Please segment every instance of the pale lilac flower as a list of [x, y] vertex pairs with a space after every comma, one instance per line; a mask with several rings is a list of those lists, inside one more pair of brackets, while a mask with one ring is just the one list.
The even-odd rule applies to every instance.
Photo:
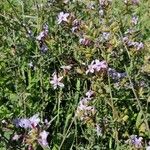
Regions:
[[40, 49], [42, 53], [48, 52], [47, 51], [48, 49], [47, 45], [43, 42], [41, 43], [40, 44]]
[[97, 136], [102, 136], [102, 130], [99, 125], [100, 124], [96, 124], [96, 128]]
[[132, 0], [132, 4], [137, 5], [139, 4], [140, 0]]
[[80, 100], [79, 104], [81, 105], [84, 104], [82, 105], [87, 105], [91, 99], [92, 98], [84, 97]]
[[15, 123], [16, 127], [21, 127], [26, 129], [29, 128], [33, 128], [37, 126], [39, 124], [40, 120], [37, 113], [36, 115], [35, 113], [35, 115], [31, 117], [28, 119], [29, 118], [15, 119], [14, 121], [14, 125]]
[[107, 69], [107, 65], [106, 61], [100, 61], [96, 59], [95, 62], [94, 68], [97, 72], [101, 70], [102, 69]]
[[21, 136], [22, 135], [15, 134], [12, 138], [13, 141], [18, 141]]
[[99, 0], [99, 4], [102, 6], [106, 5], [105, 4], [105, 1], [107, 0]]
[[108, 65], [107, 65], [106, 61], [100, 61], [96, 59], [97, 60], [92, 61], [90, 65], [88, 65], [88, 70], [86, 72], [87, 75], [90, 71], [90, 73], [94, 73], [94, 71], [97, 71], [98, 72], [102, 69], [107, 69]]
[[117, 81], [125, 77], [126, 77], [126, 73], [125, 72], [121, 73], [117, 72], [115, 69], [109, 68], [108, 69], [108, 73], [109, 75], [112, 79]]
[[131, 22], [134, 24], [132, 25], [136, 25], [138, 22], [138, 17], [137, 16], [133, 16]]
[[126, 35], [124, 38], [123, 36], [123, 42], [126, 43], [130, 40], [129, 39]]
[[39, 134], [40, 138], [39, 137], [38, 141], [41, 146], [46, 147], [48, 146], [47, 137], [49, 133], [50, 132], [46, 132], [45, 130], [43, 131]]
[[80, 26], [81, 22], [80, 20], [76, 19], [72, 22], [72, 26], [75, 26], [73, 27], [77, 26], [76, 27], [79, 26]]
[[86, 38], [80, 38], [79, 41], [79, 43], [85, 46], [90, 46], [90, 45], [92, 41]]
[[87, 75], [90, 71], [90, 73], [94, 73], [94, 62], [93, 60], [89, 66], [88, 64], [88, 71], [87, 69], [86, 73]]
[[102, 34], [102, 38], [107, 41], [109, 39], [110, 35], [110, 33], [108, 32], [103, 32]]
[[64, 84], [60, 82], [63, 78], [64, 77], [60, 77], [58, 78], [55, 71], [53, 74], [53, 78], [50, 82], [53, 86], [54, 90], [55, 89], [59, 86], [60, 87], [64, 87]]
[[37, 126], [40, 122], [39, 114], [36, 114], [30, 118], [29, 119], [30, 123], [33, 128]]
[[77, 31], [78, 30], [78, 26], [74, 26], [76, 27], [72, 27], [71, 30], [73, 33]]
[[131, 137], [130, 135], [131, 144], [135, 146], [137, 148], [141, 148], [142, 146], [142, 139], [144, 138], [141, 137], [137, 138], [137, 135], [132, 135]]
[[104, 16], [104, 10], [102, 9], [99, 10], [99, 15], [102, 16]]
[[89, 90], [85, 95], [88, 97], [86, 98], [91, 98], [93, 96], [94, 92], [95, 91]]
[[129, 47], [132, 46], [135, 48], [137, 49], [135, 50], [139, 50], [144, 48], [144, 44], [141, 42], [136, 42], [128, 41], [127, 44]]
[[88, 9], [94, 9], [95, 5], [95, 3], [96, 2], [92, 1], [88, 3], [87, 6]]
[[86, 109], [88, 102], [86, 98], [83, 98], [79, 103], [78, 109], [82, 111]]
[[80, 37], [79, 42], [81, 45], [84, 41], [85, 43], [85, 38], [81, 38]]
[[134, 46], [135, 42], [129, 41], [128, 40], [127, 44], [129, 47], [132, 46]]
[[67, 18], [69, 17], [69, 13], [60, 12], [58, 16], [58, 19], [57, 20], [59, 25], [62, 21], [66, 22], [69, 20]]
[[133, 29], [127, 29], [127, 31], [123, 34], [131, 34], [135, 32], [137, 32]]
[[24, 119], [20, 119], [19, 122], [19, 126], [25, 129], [30, 128], [32, 127], [30, 122], [29, 119], [23, 118]]
[[36, 38], [38, 41], [43, 41], [46, 37], [48, 34], [48, 25], [46, 23], [43, 27], [43, 32], [42, 30]]
[[144, 48], [144, 44], [142, 42], [138, 43], [140, 42], [135, 42], [134, 45], [137, 50], [143, 49]]
[[113, 1], [111, 0], [99, 0], [100, 7], [101, 5], [102, 7], [106, 5], [107, 3], [111, 3]]
[[47, 119], [45, 119], [44, 122], [47, 126], [49, 123]]

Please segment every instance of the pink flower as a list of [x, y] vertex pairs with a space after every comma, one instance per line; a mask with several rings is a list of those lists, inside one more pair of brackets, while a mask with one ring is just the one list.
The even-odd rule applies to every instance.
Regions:
[[57, 20], [59, 25], [62, 21], [66, 22], [69, 20], [67, 19], [69, 15], [69, 13], [60, 12], [58, 16], [58, 19]]
[[50, 82], [53, 86], [54, 90], [55, 89], [59, 86], [60, 87], [64, 87], [64, 84], [60, 82], [63, 78], [64, 77], [60, 77], [58, 78], [55, 71], [53, 74], [53, 78]]
[[41, 146], [46, 147], [48, 146], [47, 137], [49, 133], [50, 132], [46, 132], [45, 130], [43, 131], [39, 134], [40, 138], [39, 137], [38, 141]]

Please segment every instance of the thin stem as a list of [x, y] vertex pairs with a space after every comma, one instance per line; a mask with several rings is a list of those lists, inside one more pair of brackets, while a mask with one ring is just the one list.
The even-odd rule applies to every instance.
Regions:
[[67, 136], [67, 134], [68, 134], [70, 129], [72, 125], [75, 120], [75, 116], [74, 116], [71, 123], [70, 124], [67, 131], [66, 132], [66, 133], [63, 137], [62, 141], [60, 145], [59, 150], [61, 150], [61, 148]]
[[128, 80], [129, 78], [130, 85], [134, 95], [139, 107], [143, 115], [145, 124], [147, 128], [148, 132], [149, 135], [150, 133], [149, 125], [143, 110], [142, 107], [142, 106], [138, 97], [133, 86], [133, 84], [130, 77], [126, 66], [125, 65], [125, 69], [127, 74]]

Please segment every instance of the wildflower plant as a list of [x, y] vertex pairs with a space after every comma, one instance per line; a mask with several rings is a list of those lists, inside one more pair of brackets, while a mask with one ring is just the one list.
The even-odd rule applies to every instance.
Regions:
[[33, 1], [1, 0], [1, 20], [0, 68], [0, 149], [5, 150], [17, 149], [24, 150], [41, 150], [39, 149], [64, 150], [75, 149], [80, 150], [95, 149], [99, 150], [104, 149], [108, 150], [145, 149], [149, 149], [150, 129], [149, 123], [150, 117], [149, 109], [150, 97], [150, 83], [149, 79], [150, 69], [150, 48], [149, 35], [150, 31], [149, 12], [150, 1], [146, 0], [51, 0]]

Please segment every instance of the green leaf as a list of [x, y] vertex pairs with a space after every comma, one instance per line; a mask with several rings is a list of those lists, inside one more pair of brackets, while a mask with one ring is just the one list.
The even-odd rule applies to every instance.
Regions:
[[136, 123], [136, 128], [140, 128], [139, 127], [143, 121], [142, 116], [142, 111], [140, 111], [137, 116]]

